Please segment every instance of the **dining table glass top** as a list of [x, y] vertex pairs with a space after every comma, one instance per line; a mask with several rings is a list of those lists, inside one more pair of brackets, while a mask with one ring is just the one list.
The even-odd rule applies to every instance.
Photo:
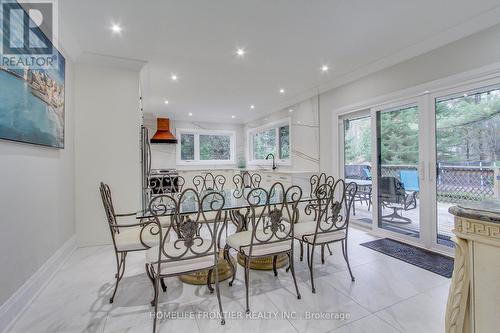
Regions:
[[[266, 206], [266, 201], [267, 191], [254, 190], [247, 188], [242, 191], [237, 189], [215, 190], [204, 191], [198, 193], [199, 199], [202, 203], [204, 212], [217, 211], [221, 205], [222, 197], [223, 203], [222, 211], [228, 211], [249, 208], [250, 204], [247, 198], [251, 192], [250, 201], [255, 206]], [[170, 216], [174, 214], [175, 210], [167, 196], [170, 196], [177, 201], [182, 197], [180, 204], [180, 214], [190, 214], [198, 212], [198, 200], [194, 191], [186, 191], [183, 196], [182, 193], [168, 193], [163, 196], [159, 195], [155, 196], [150, 200], [159, 206], [154, 215], [150, 208], [139, 211], [136, 215], [137, 219], [151, 218], [155, 215], [160, 216]], [[269, 200], [270, 204], [279, 204], [283, 202], [283, 191], [279, 189], [275, 189], [271, 194]], [[303, 194], [298, 202], [308, 202], [314, 199], [308, 194]], [[164, 203], [162, 207], [160, 203]]]

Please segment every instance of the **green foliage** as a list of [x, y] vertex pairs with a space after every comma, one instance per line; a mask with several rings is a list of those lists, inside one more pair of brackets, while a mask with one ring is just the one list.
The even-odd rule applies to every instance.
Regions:
[[344, 122], [345, 130], [345, 149], [344, 147], [345, 164], [361, 164], [370, 163], [371, 159], [371, 124], [370, 117], [358, 118], [360, 119], [347, 120]]
[[194, 160], [194, 135], [192, 134], [181, 134], [181, 159], [184, 160]]
[[417, 164], [419, 156], [418, 147], [418, 136], [419, 132], [418, 119], [418, 107], [407, 108], [389, 112], [383, 112], [379, 114], [380, 139], [381, 159], [381, 164], [389, 165], [394, 164]]
[[230, 160], [230, 137], [227, 135], [199, 135], [200, 147], [200, 160]]
[[288, 159], [290, 155], [289, 134], [289, 126], [287, 125], [288, 126], [283, 126], [279, 128], [279, 158], [282, 159]]
[[[462, 95], [436, 101], [436, 132], [437, 160], [442, 163], [453, 164], [468, 162], [489, 161], [495, 161], [499, 159], [500, 153], [500, 90], [491, 90], [486, 92], [481, 92], [471, 95]], [[419, 157], [418, 137], [419, 133], [419, 113], [417, 106], [393, 111], [380, 113], [378, 121], [381, 156], [381, 163], [386, 165], [403, 164], [417, 164]], [[371, 146], [370, 117], [349, 120], [345, 125], [345, 158], [346, 164], [356, 164], [371, 163]]]
[[437, 135], [436, 139], [438, 156], [438, 161], [447, 163], [460, 162], [495, 161], [500, 154], [500, 113], [500, 90], [494, 90], [468, 96], [466, 95], [446, 100], [436, 102], [436, 119]]

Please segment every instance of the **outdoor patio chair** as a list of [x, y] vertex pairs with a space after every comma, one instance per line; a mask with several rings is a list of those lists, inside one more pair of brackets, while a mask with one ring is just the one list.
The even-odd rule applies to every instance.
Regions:
[[403, 184], [404, 187], [406, 191], [410, 191], [419, 192], [419, 184], [418, 171], [416, 170], [400, 170], [399, 174], [400, 176], [400, 180]]
[[381, 217], [383, 221], [393, 223], [412, 223], [411, 219], [402, 216], [398, 211], [408, 211], [417, 208], [416, 196], [418, 192], [414, 191], [406, 191], [402, 182], [395, 177], [381, 177], [379, 189], [379, 199], [383, 207], [388, 208], [394, 211], [390, 214]]

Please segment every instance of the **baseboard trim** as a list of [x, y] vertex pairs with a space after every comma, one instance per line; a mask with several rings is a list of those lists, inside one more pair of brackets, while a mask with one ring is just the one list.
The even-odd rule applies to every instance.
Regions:
[[74, 235], [64, 243], [29, 279], [3, 304], [0, 307], [0, 332], [7, 332], [26, 309], [37, 297], [45, 288], [76, 248], [77, 247], [76, 236]]

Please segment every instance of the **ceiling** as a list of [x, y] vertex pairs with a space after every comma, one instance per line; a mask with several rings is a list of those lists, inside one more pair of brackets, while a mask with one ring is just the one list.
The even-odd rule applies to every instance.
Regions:
[[[299, 100], [352, 79], [397, 63], [484, 29], [500, 22], [500, 0], [421, 0], [417, 1], [387, 0], [317, 0], [313, 1], [295, 0], [151, 0], [147, 1], [127, 0], [59, 0], [60, 39], [67, 52], [75, 59], [85, 61], [121, 63], [125, 66], [142, 66], [141, 79], [144, 112], [185, 120], [228, 122], [245, 122], [287, 106]], [[111, 24], [119, 24], [123, 29], [121, 33], [112, 33]], [[246, 53], [242, 58], [235, 55], [237, 48], [244, 48]], [[322, 64], [330, 67], [327, 73], [321, 71]], [[172, 73], [178, 76], [177, 83], [171, 80]], [[286, 89], [284, 95], [279, 92], [280, 88]]]

